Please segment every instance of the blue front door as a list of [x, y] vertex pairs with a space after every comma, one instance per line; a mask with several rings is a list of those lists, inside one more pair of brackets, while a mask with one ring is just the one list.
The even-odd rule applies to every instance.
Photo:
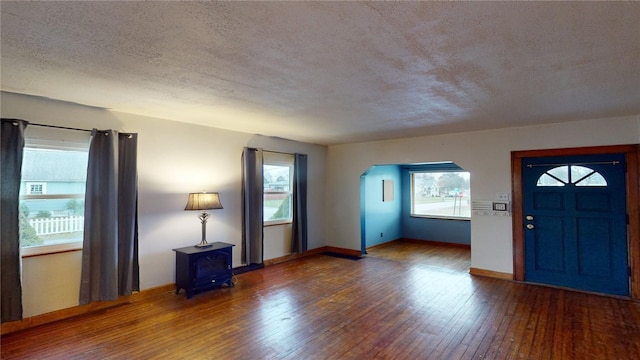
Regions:
[[625, 170], [625, 154], [603, 154], [596, 155], [523, 158], [522, 165], [525, 268], [525, 281], [533, 282], [617, 295], [629, 295], [629, 286]]

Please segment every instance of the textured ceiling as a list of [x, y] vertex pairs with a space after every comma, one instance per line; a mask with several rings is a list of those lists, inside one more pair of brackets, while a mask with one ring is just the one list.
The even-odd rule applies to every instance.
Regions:
[[640, 114], [640, 2], [208, 2], [19, 2], [1, 1], [1, 90], [36, 95], [119, 111], [315, 143], [332, 144], [534, 124]]

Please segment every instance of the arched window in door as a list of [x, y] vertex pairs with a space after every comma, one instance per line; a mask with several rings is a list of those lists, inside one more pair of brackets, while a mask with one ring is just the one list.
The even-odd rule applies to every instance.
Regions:
[[588, 167], [577, 165], [562, 165], [548, 170], [538, 178], [536, 185], [540, 187], [555, 186], [564, 186], [568, 184], [572, 184], [575, 186], [602, 187], [608, 186], [604, 177], [596, 171]]

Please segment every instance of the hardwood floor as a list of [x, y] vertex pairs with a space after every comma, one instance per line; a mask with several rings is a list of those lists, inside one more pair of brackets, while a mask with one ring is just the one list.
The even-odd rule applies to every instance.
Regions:
[[3, 336], [1, 344], [1, 359], [640, 359], [640, 304], [625, 300], [468, 275], [469, 249], [400, 241], [370, 249], [366, 258], [355, 260], [327, 255], [315, 255], [238, 275], [236, 286], [198, 294], [188, 301], [182, 293], [165, 292], [147, 299]]

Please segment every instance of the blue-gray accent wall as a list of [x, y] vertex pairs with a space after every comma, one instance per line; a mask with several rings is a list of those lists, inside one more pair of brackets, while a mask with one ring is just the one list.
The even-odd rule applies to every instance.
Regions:
[[[439, 219], [435, 218], [411, 217], [411, 180], [410, 171], [415, 170], [428, 170], [428, 165], [423, 164], [419, 165], [385, 165], [373, 166], [361, 176], [361, 215], [362, 251], [369, 247], [402, 238], [443, 242], [459, 244], [470, 244], [470, 220]], [[394, 201], [388, 202], [382, 202], [383, 180], [394, 180]], [[432, 170], [438, 170], [442, 168], [442, 163]]]
[[[379, 166], [373, 166], [362, 175], [361, 184], [361, 201], [363, 249], [400, 238], [402, 237], [401, 224], [401, 205], [402, 201], [401, 190], [401, 170], [399, 166], [395, 165], [381, 165]], [[389, 180], [393, 181], [394, 198], [393, 201], [383, 201], [383, 180]]]
[[411, 178], [410, 174], [411, 168], [404, 168], [402, 171], [402, 197], [403, 203], [401, 212], [402, 228], [402, 237], [410, 239], [425, 240], [444, 242], [459, 244], [470, 244], [470, 220], [445, 219], [418, 217], [411, 217]]

